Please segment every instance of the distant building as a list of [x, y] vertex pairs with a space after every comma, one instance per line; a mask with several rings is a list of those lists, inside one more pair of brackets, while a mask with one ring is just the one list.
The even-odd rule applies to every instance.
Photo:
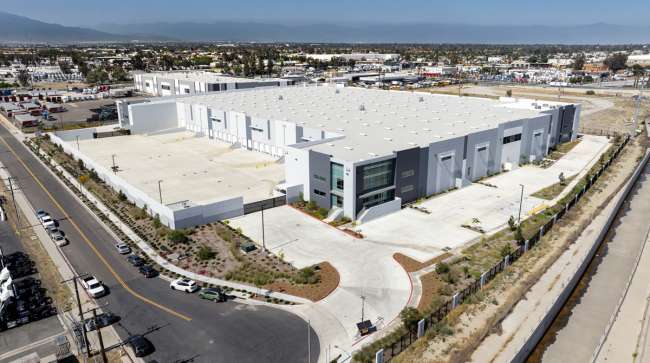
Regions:
[[188, 71], [186, 72], [154, 72], [150, 73], [140, 72], [135, 72], [133, 76], [135, 88], [137, 91], [149, 94], [155, 96], [164, 96], [197, 94], [209, 92], [243, 89], [261, 87], [286, 86], [295, 84], [294, 80], [281, 79], [275, 78], [255, 79], [243, 78], [220, 75], [211, 72], [199, 71]]
[[633, 66], [631, 65], [637, 64], [644, 67], [649, 66], [650, 66], [650, 54], [642, 54], [638, 55], [632, 55], [628, 56], [627, 63], [628, 66]]
[[400, 56], [399, 54], [377, 53], [343, 53], [339, 54], [305, 54], [304, 56], [308, 58], [324, 61], [330, 61], [334, 58], [339, 58], [347, 60], [361, 61], [376, 62], [395, 61], [399, 60]]

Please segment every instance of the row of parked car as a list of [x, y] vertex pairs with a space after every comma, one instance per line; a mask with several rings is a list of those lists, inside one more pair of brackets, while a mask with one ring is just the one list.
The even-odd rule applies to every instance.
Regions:
[[31, 276], [37, 272], [34, 262], [24, 252], [15, 252], [10, 254], [0, 257], [0, 265], [8, 270], [11, 281], [13, 296], [6, 300], [1, 304], [0, 315], [0, 331], [8, 329], [34, 321], [46, 318], [56, 314], [56, 309], [53, 305], [52, 299], [46, 295], [46, 290], [41, 287], [41, 281]]
[[39, 209], [36, 213], [37, 218], [46, 230], [53, 241], [55, 243], [60, 247], [66, 246], [69, 242], [65, 236], [65, 234], [59, 229], [57, 221], [53, 218], [46, 212]]

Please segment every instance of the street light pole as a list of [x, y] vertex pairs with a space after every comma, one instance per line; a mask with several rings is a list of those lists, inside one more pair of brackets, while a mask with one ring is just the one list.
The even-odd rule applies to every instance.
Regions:
[[265, 239], [265, 235], [264, 216], [264, 207], [265, 206], [261, 205], [261, 213], [262, 231], [262, 236], [263, 248], [266, 252]]
[[158, 180], [159, 197], [161, 205], [163, 202], [162, 197], [161, 184], [162, 180]]
[[521, 188], [520, 202], [519, 207], [518, 220], [517, 224], [518, 226], [520, 225], [521, 217], [521, 213], [523, 200], [524, 186], [523, 184], [520, 184]]
[[80, 277], [76, 275], [69, 279], [61, 282], [64, 283], [72, 280], [74, 284], [74, 287], [78, 310], [80, 321], [81, 328], [83, 333], [83, 346], [86, 350], [86, 354], [89, 355], [90, 351], [89, 350], [87, 333], [83, 316], [83, 312], [80, 299], [77, 279]]
[[311, 361], [311, 338], [310, 329], [311, 331], [310, 324], [310, 320], [308, 320], [307, 330], [308, 346], [308, 363], [312, 362]]

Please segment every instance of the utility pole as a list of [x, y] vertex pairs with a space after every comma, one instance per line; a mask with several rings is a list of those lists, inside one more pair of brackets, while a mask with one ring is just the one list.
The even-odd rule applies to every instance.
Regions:
[[17, 222], [17, 226], [20, 231], [20, 219], [17, 206], [14, 192], [13, 185], [12, 181], [13, 177], [9, 176], [8, 179], [11, 195], [14, 208], [16, 216]]
[[362, 305], [361, 308], [361, 322], [363, 322], [365, 317], [364, 315], [365, 305], [365, 301], [366, 297], [362, 295], [361, 298]]
[[634, 135], [636, 131], [638, 123], [638, 120], [640, 109], [643, 91], [643, 88], [645, 84], [645, 82], [640, 82], [639, 86], [639, 90], [635, 104], [635, 109], [633, 121], [632, 126], [631, 135]]
[[265, 235], [264, 216], [264, 206], [262, 203], [261, 208], [261, 213], [262, 231], [262, 236], [263, 248], [266, 252], [265, 239]]
[[73, 281], [77, 305], [81, 328], [83, 333], [83, 346], [86, 350], [86, 354], [89, 355], [90, 351], [89, 352], [87, 332], [85, 327], [85, 323], [80, 298], [77, 279], [81, 276], [75, 275], [70, 279], [62, 281], [62, 283], [67, 283], [65, 282]]
[[521, 213], [523, 200], [524, 186], [523, 184], [520, 184], [521, 188], [520, 202], [519, 207], [518, 220], [517, 224], [518, 226], [520, 225], [521, 217]]
[[99, 342], [100, 346], [100, 350], [102, 357], [102, 359], [103, 363], [108, 363], [108, 362], [104, 346], [103, 339], [101, 332], [101, 328], [97, 323], [97, 317], [96, 308], [95, 308], [93, 309], [92, 310], [93, 316], [93, 320], [95, 324], [97, 332]]

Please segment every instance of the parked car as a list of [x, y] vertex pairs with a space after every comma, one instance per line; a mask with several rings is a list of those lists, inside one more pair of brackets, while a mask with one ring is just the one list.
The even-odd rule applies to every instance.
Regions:
[[135, 267], [139, 267], [143, 265], [144, 265], [145, 261], [140, 257], [132, 254], [127, 257], [127, 261], [133, 265]]
[[202, 299], [204, 299], [216, 302], [222, 302], [227, 301], [227, 297], [225, 293], [219, 288], [204, 288], [199, 292], [198, 296]]
[[43, 210], [41, 209], [40, 209], [36, 211], [36, 215], [40, 222], [44, 216], [48, 216], [49, 214]]
[[116, 244], [116, 248], [120, 254], [127, 254], [131, 253], [131, 248], [125, 243], [118, 243], [120, 244]]
[[44, 215], [40, 220], [42, 225], [47, 229], [55, 226], [55, 221], [48, 215]]
[[147, 278], [152, 278], [158, 276], [158, 271], [151, 266], [147, 265], [144, 265], [139, 267], [139, 272]]
[[112, 313], [108, 312], [100, 313], [96, 318], [90, 318], [86, 319], [85, 325], [87, 331], [93, 331], [99, 328], [103, 328], [107, 326], [111, 325], [119, 321], [120, 317]]
[[177, 290], [184, 291], [188, 293], [192, 293], [197, 291], [199, 288], [195, 281], [192, 280], [187, 278], [178, 278], [180, 279], [173, 280], [170, 284], [170, 288], [173, 290]]
[[138, 357], [143, 357], [150, 354], [154, 352], [154, 348], [151, 342], [142, 335], [135, 335], [130, 338], [128, 342], [129, 345], [133, 350], [137, 358]]
[[53, 229], [49, 229], [49, 233], [52, 240], [60, 247], [64, 246], [68, 244], [68, 241], [63, 234], [58, 228], [51, 228]]
[[100, 281], [93, 276], [88, 276], [81, 279], [81, 283], [84, 288], [93, 298], [97, 298], [105, 295], [106, 291], [104, 287]]

